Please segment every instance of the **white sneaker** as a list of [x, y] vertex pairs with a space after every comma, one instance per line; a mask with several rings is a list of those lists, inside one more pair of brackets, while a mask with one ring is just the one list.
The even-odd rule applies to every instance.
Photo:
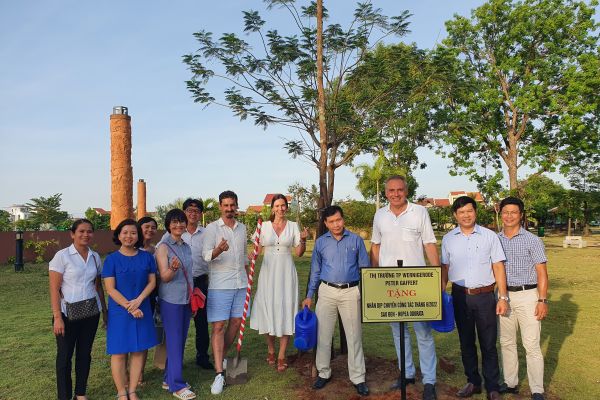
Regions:
[[217, 374], [214, 381], [211, 386], [211, 392], [214, 396], [215, 395], [221, 394], [225, 385], [225, 379], [223, 375], [221, 374]]

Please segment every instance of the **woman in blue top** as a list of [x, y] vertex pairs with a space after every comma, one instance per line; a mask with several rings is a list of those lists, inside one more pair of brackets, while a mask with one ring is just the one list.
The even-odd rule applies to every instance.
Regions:
[[191, 247], [182, 240], [182, 234], [186, 231], [187, 221], [186, 213], [179, 209], [172, 209], [165, 216], [165, 227], [169, 233], [160, 242], [155, 253], [161, 280], [159, 287], [159, 303], [166, 340], [167, 354], [163, 384], [163, 388], [170, 391], [178, 399], [187, 400], [196, 398], [195, 394], [183, 378], [182, 372], [185, 343], [192, 314], [189, 304], [189, 288], [193, 287], [192, 258]]
[[[122, 220], [113, 233], [113, 240], [116, 244], [121, 246], [119, 250], [106, 257], [102, 274], [109, 298], [108, 307], [107, 342], [107, 353], [111, 355], [111, 369], [114, 382], [117, 389], [117, 397], [132, 400], [138, 400], [136, 391], [147, 349], [156, 345], [157, 341], [148, 297], [156, 285], [156, 264], [151, 254], [138, 250], [143, 244], [143, 235], [133, 219]], [[128, 354], [130, 354], [129, 380], [126, 371]], [[127, 390], [128, 383], [129, 394]]]

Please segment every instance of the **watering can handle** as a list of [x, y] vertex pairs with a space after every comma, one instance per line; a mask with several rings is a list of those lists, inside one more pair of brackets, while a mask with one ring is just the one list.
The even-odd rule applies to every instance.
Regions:
[[302, 319], [306, 321], [308, 318], [308, 317], [310, 310], [308, 306], [306, 304], [303, 309], [302, 315]]

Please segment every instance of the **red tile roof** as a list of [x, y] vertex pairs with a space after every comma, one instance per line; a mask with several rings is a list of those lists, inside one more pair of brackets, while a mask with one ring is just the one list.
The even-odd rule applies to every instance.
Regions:
[[102, 215], [109, 215], [111, 214], [110, 211], [107, 211], [102, 208], [93, 208], [93, 209], [97, 214]]
[[263, 205], [251, 205], [250, 207], [249, 205], [246, 211], [247, 212], [254, 212], [259, 213], [262, 211], [263, 207]]

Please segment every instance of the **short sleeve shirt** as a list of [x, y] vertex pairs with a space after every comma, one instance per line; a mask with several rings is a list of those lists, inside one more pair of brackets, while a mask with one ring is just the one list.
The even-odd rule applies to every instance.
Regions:
[[[112, 253], [106, 257], [102, 273], [102, 278], [115, 278], [115, 287], [126, 299], [130, 300], [136, 298], [144, 290], [148, 283], [148, 274], [156, 274], [157, 270], [155, 259], [150, 253], [138, 250], [137, 254], [130, 256], [126, 256], [118, 251]], [[113, 302], [117, 305], [111, 297], [108, 302]]]
[[389, 205], [378, 210], [374, 217], [371, 243], [380, 244], [379, 259], [379, 266], [397, 266], [397, 260], [402, 260], [405, 266], [426, 266], [423, 250], [423, 244], [436, 243], [436, 240], [429, 216], [426, 208], [409, 202], [405, 211], [397, 216], [391, 211]]
[[[236, 221], [232, 229], [225, 224], [222, 218], [209, 224], [206, 229], [203, 245], [203, 257], [208, 262], [209, 268], [209, 289], [238, 289], [247, 287], [248, 282], [248, 278], [245, 267], [247, 260], [247, 243], [246, 228], [243, 223]], [[221, 241], [221, 238], [227, 240], [229, 249], [221, 253], [214, 259], [212, 259], [212, 252]]]
[[49, 270], [62, 274], [61, 294], [62, 292], [61, 305], [61, 311], [66, 314], [66, 306], [65, 301], [71, 303], [96, 297], [98, 304], [98, 309], [101, 309], [100, 300], [95, 287], [95, 281], [101, 272], [101, 260], [99, 254], [90, 249], [88, 251], [87, 261], [83, 259], [73, 244], [67, 248], [61, 250], [57, 252], [49, 264]]
[[520, 227], [518, 234], [509, 239], [502, 231], [498, 235], [500, 241], [506, 256], [505, 266], [508, 286], [516, 286], [537, 284], [537, 276], [536, 265], [547, 262], [543, 243], [540, 238]]
[[495, 279], [492, 268], [492, 263], [503, 262], [506, 258], [497, 235], [493, 231], [475, 224], [474, 231], [468, 235], [463, 234], [459, 227], [455, 228], [444, 236], [442, 240], [442, 264], [449, 265], [448, 276], [450, 281], [464, 287], [473, 288], [488, 286], [495, 283]]

